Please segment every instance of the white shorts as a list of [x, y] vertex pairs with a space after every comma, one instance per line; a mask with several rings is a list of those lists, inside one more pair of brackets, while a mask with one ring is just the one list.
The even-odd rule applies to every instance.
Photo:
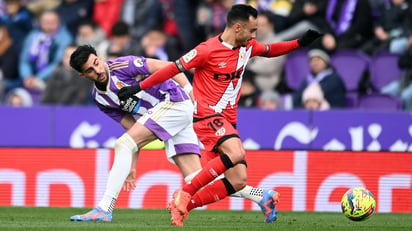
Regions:
[[161, 102], [154, 107], [148, 110], [144, 115], [139, 118], [137, 122], [143, 125], [153, 132], [159, 139], [165, 142], [165, 148], [168, 160], [174, 163], [172, 157], [181, 154], [192, 153], [200, 155], [199, 141], [193, 127], [193, 112], [194, 108], [192, 103], [189, 99], [181, 102]]

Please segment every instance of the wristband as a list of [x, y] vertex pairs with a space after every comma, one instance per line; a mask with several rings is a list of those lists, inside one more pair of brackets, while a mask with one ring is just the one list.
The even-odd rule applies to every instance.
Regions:
[[183, 87], [183, 89], [187, 95], [189, 95], [193, 88], [191, 84], [189, 83], [187, 84]]

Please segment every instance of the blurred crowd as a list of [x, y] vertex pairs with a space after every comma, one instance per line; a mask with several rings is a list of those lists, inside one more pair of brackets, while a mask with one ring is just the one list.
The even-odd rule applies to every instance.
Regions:
[[[79, 77], [69, 64], [70, 53], [79, 45], [91, 44], [104, 59], [128, 55], [144, 56], [164, 60], [174, 61], [201, 42], [222, 32], [225, 26], [226, 11], [235, 3], [247, 3], [259, 10], [257, 40], [266, 43], [291, 40], [299, 37], [308, 29], [313, 29], [322, 33], [323, 37], [310, 47], [305, 58], [310, 70], [301, 77], [302, 81], [297, 89], [290, 88], [285, 77], [285, 66], [289, 56], [268, 59], [260, 57], [251, 59], [243, 78], [239, 107], [253, 107], [268, 110], [303, 108], [310, 110], [327, 110], [335, 108], [348, 108], [348, 90], [342, 75], [332, 64], [331, 57], [337, 52], [344, 50], [355, 50], [372, 58], [384, 52], [394, 54], [398, 58], [396, 66], [387, 68], [399, 68], [401, 71], [398, 77], [380, 89], [373, 88], [370, 83], [370, 73], [366, 70], [356, 89], [356, 93], [359, 97], [373, 92], [398, 98], [401, 102], [401, 110], [412, 110], [412, 0], [0, 0], [0, 104], [18, 106], [47, 105], [91, 105], [91, 83]], [[190, 80], [192, 73], [187, 73]]]

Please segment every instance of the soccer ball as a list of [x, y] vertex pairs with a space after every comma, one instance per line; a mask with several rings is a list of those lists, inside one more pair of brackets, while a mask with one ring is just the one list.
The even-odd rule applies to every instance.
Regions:
[[354, 221], [362, 221], [368, 218], [373, 214], [376, 207], [376, 203], [375, 199], [373, 195], [370, 191], [363, 187], [355, 187], [348, 190], [343, 196], [341, 202], [341, 206], [343, 214], [350, 219]]

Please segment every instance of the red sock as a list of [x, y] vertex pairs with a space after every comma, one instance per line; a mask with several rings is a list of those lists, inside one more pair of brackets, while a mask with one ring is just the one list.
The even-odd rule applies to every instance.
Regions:
[[221, 180], [217, 180], [207, 185], [192, 196], [191, 201], [188, 205], [187, 207], [188, 211], [189, 211], [197, 207], [200, 207], [220, 200], [224, 199], [228, 194], [226, 187], [223, 181]]
[[216, 157], [207, 163], [199, 173], [192, 179], [190, 184], [186, 184], [183, 188], [183, 191], [187, 192], [191, 195], [193, 196], [200, 188], [206, 185], [212, 181], [217, 177], [227, 170], [227, 169], [222, 161], [221, 157]]

